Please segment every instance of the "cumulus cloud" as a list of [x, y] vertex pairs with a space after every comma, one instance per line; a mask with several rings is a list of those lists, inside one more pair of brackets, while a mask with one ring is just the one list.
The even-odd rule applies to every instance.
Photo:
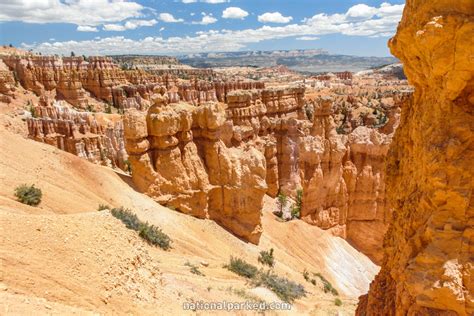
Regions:
[[[230, 2], [229, 0], [200, 0], [200, 2], [202, 2], [212, 4], [216, 4]], [[195, 3], [199, 1], [197, 0], [182, 0], [182, 3], [188, 4], [191, 3]]]
[[158, 21], [154, 19], [150, 20], [132, 20], [126, 21], [124, 25], [118, 24], [104, 24], [103, 29], [106, 31], [120, 31], [133, 30], [139, 27], [148, 26], [152, 26], [158, 23]]
[[194, 36], [173, 37], [165, 38], [158, 36], [136, 40], [128, 39], [124, 37], [110, 37], [97, 40], [58, 42], [48, 42], [28, 45], [24, 44], [24, 48], [51, 54], [60, 53], [67, 54], [71, 51], [83, 54], [118, 54], [127, 52], [131, 48], [145, 54], [169, 54], [194, 52], [233, 51], [244, 48], [249, 44], [261, 42], [261, 41], [291, 37], [300, 38], [316, 37], [328, 34], [338, 34], [375, 37], [392, 35], [395, 31], [403, 10], [404, 5], [392, 5], [385, 3], [378, 7], [371, 7], [373, 12], [364, 16], [372, 16], [368, 18], [362, 18], [359, 10], [359, 16], [354, 16], [355, 11], [350, 9], [344, 13], [327, 14], [321, 13], [306, 19], [300, 23], [281, 26], [270, 26], [266, 25], [255, 29], [231, 30], [213, 30], [197, 32]]
[[87, 26], [83, 26], [79, 25], [76, 30], [80, 32], [98, 32], [98, 31], [97, 27]]
[[167, 23], [176, 23], [183, 22], [183, 19], [176, 19], [172, 14], [168, 13], [160, 13], [159, 15], [159, 19], [164, 22]]
[[243, 19], [249, 15], [248, 12], [238, 7], [227, 7], [222, 13], [222, 18], [227, 19]]
[[258, 16], [258, 21], [264, 23], [289, 23], [293, 18], [290, 16], [284, 16], [279, 12], [268, 12]]
[[305, 41], [312, 41], [319, 40], [319, 37], [313, 36], [304, 36], [296, 38], [296, 40]]
[[117, 22], [132, 18], [137, 18], [143, 15], [146, 8], [137, 2], [120, 0], [69, 0], [65, 1], [55, 0], [40, 1], [22, 0], [11, 0], [7, 1], [2, 1], [0, 5], [0, 21], [19, 21], [29, 23], [69, 23], [79, 25], [95, 26], [105, 23]]
[[207, 13], [202, 12], [202, 17], [201, 21], [196, 21], [191, 23], [194, 24], [206, 25], [216, 23], [218, 20], [210, 14], [205, 14]]

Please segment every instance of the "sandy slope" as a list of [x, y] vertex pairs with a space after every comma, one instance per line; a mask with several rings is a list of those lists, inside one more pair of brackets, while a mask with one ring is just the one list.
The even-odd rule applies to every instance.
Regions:
[[[357, 296], [367, 291], [369, 283], [378, 269], [371, 261], [340, 238], [334, 237], [317, 228], [298, 221], [283, 223], [277, 222], [271, 213], [275, 202], [269, 198], [265, 199], [264, 220], [264, 232], [259, 246], [248, 244], [238, 239], [211, 221], [195, 219], [160, 206], [151, 199], [133, 190], [127, 183], [127, 177], [105, 167], [98, 166], [49, 146], [29, 140], [0, 129], [0, 253], [1, 265], [0, 300], [3, 314], [15, 314], [36, 311], [42, 314], [67, 314], [92, 312], [107, 313], [161, 314], [182, 313], [182, 303], [188, 301], [242, 301], [256, 296], [269, 301], [274, 300], [274, 294], [265, 289], [253, 289], [246, 281], [222, 268], [231, 255], [243, 257], [257, 266], [258, 251], [274, 247], [277, 273], [305, 285], [309, 295], [293, 304], [293, 312], [317, 315], [335, 314], [339, 311], [349, 315], [353, 312]], [[173, 240], [173, 249], [166, 252], [146, 244], [106, 211], [96, 212], [99, 203], [133, 208], [139, 217], [161, 227]], [[304, 280], [302, 274], [303, 269], [324, 274], [342, 294], [343, 307], [335, 307], [333, 295], [323, 293], [320, 286], [314, 286]], [[39, 207], [30, 207], [16, 202], [12, 191], [21, 183], [35, 184], [43, 190], [43, 200]], [[199, 266], [205, 276], [193, 275], [185, 264], [188, 261]], [[204, 261], [208, 266], [200, 265]]]

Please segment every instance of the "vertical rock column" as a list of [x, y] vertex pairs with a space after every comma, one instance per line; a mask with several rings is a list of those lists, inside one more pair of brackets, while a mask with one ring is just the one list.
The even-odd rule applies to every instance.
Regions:
[[404, 69], [410, 83], [415, 86], [414, 96], [402, 108], [402, 117], [389, 153], [387, 176], [387, 192], [389, 201], [394, 208], [393, 218], [384, 241], [384, 259], [381, 270], [371, 285], [368, 295], [361, 297], [357, 315], [474, 315], [474, 309], [474, 167], [474, 4], [473, 0], [445, 0], [433, 1], [407, 0], [403, 16], [396, 35], [389, 43], [392, 51], [404, 64]]

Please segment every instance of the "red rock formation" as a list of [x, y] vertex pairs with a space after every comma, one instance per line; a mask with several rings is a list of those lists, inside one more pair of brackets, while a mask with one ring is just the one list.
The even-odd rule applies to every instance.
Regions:
[[257, 244], [261, 234], [260, 213], [266, 188], [265, 179], [265, 161], [263, 155], [252, 147], [228, 148], [220, 138], [220, 132], [225, 122], [225, 113], [223, 104], [215, 103], [207, 103], [197, 107], [183, 103], [167, 105], [165, 98], [157, 98], [154, 105], [149, 109], [146, 115], [135, 110], [127, 111], [125, 118], [125, 131], [126, 145], [133, 171], [133, 179], [138, 188], [155, 198], [158, 202], [174, 207], [178, 210], [202, 218], [211, 218], [240, 237]]
[[333, 100], [329, 98], [322, 98], [316, 106], [311, 134], [300, 139], [298, 152], [303, 194], [302, 218], [309, 223], [316, 225], [348, 240], [357, 248], [377, 262], [381, 262], [383, 236], [387, 227], [387, 218], [389, 211], [385, 204], [384, 167], [384, 158], [392, 137], [365, 127], [359, 127], [347, 136], [337, 134], [334, 121], [332, 116]]
[[27, 119], [29, 137], [35, 140], [49, 144], [95, 163], [105, 164], [125, 169], [125, 161], [127, 157], [124, 146], [123, 139], [123, 129], [121, 121], [111, 122], [106, 126], [99, 123], [93, 114], [86, 112], [78, 112], [65, 106], [57, 105], [52, 105], [46, 97], [41, 97], [39, 105], [33, 108], [34, 117]]
[[408, 0], [396, 35], [390, 42], [391, 51], [402, 60], [407, 78], [415, 87], [415, 94], [402, 108], [402, 118], [389, 154], [387, 184], [389, 201], [395, 209], [393, 218], [384, 243], [384, 258], [381, 270], [371, 285], [369, 293], [361, 298], [356, 315], [474, 315], [474, 285], [472, 278], [474, 271], [474, 204], [473, 200], [474, 176], [473, 108], [474, 104], [474, 61], [472, 53], [474, 33], [474, 2], [470, 0], [460, 0], [422, 1]]
[[[382, 237], [386, 228], [386, 216], [383, 159], [391, 137], [362, 126], [348, 136], [337, 134], [332, 114], [333, 104], [331, 99], [323, 99], [318, 103], [312, 125], [304, 113], [304, 87], [289, 88], [257, 90], [236, 90], [226, 92], [227, 106], [216, 103], [202, 103], [198, 108], [187, 103], [167, 104], [169, 92], [159, 97], [146, 116], [132, 110], [126, 115], [125, 133], [127, 147], [134, 172], [134, 180], [138, 187], [161, 203], [171, 206], [185, 213], [200, 217], [212, 218], [238, 235], [254, 242], [258, 241], [258, 237], [254, 237], [260, 222], [258, 210], [264, 192], [274, 197], [281, 191], [294, 198], [299, 187], [304, 190], [302, 215], [304, 220], [346, 238], [376, 261], [380, 261]], [[259, 160], [265, 158], [262, 168], [260, 162], [254, 165], [252, 174], [240, 174], [241, 164], [247, 163], [249, 148], [254, 148], [252, 155]], [[360, 234], [365, 229], [373, 234]], [[240, 200], [236, 205], [232, 204], [235, 198]], [[244, 218], [250, 222], [243, 225]], [[231, 169], [238, 170], [230, 174]]]
[[0, 60], [0, 93], [1, 97], [0, 102], [10, 103], [11, 101], [11, 97], [13, 97], [14, 96], [15, 86], [16, 83], [14, 78], [12, 72], [10, 72], [4, 63]]

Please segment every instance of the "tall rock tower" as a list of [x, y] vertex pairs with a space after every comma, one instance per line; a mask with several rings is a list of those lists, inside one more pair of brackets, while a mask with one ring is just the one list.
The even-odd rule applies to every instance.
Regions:
[[384, 240], [384, 257], [381, 270], [371, 285], [369, 293], [361, 298], [356, 315], [474, 315], [474, 108], [474, 0], [407, 0], [403, 16], [396, 35], [389, 43], [392, 53], [402, 60], [409, 82], [416, 87], [414, 95], [402, 108], [401, 122], [390, 150], [387, 174], [387, 195], [394, 210], [392, 222]]

